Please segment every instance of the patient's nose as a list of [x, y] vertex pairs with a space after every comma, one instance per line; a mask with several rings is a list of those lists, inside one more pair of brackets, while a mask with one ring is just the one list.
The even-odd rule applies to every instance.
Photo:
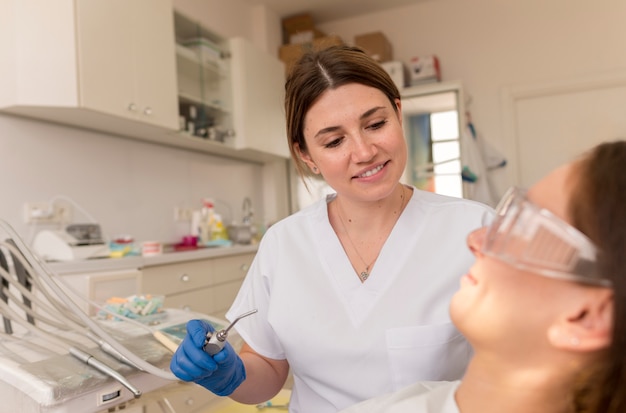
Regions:
[[473, 254], [476, 255], [480, 253], [483, 244], [485, 239], [488, 227], [486, 226], [477, 229], [473, 231], [468, 235], [466, 240], [468, 247]]

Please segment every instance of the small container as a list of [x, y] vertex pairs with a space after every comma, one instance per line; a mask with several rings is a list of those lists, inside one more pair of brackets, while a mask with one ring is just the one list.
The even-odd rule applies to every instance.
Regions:
[[153, 256], [162, 254], [163, 248], [162, 243], [155, 241], [145, 241], [142, 245], [142, 256]]

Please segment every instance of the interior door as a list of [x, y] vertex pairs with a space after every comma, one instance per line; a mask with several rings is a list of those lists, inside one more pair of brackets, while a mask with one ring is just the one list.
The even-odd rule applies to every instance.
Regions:
[[584, 151], [601, 142], [626, 137], [626, 118], [623, 111], [626, 106], [626, 73], [618, 76], [605, 76], [544, 85], [535, 85], [508, 92], [508, 126], [511, 133], [509, 151], [513, 156], [513, 183], [527, 188], [556, 167], [571, 160]]

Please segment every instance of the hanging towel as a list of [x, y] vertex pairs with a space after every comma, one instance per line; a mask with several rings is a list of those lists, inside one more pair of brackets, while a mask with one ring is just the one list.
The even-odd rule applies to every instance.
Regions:
[[462, 163], [463, 167], [462, 174], [463, 184], [465, 196], [470, 199], [475, 200], [494, 207], [498, 199], [489, 175], [489, 171], [504, 167], [508, 161], [496, 150], [477, 135], [473, 122], [469, 121], [461, 135], [462, 155]]

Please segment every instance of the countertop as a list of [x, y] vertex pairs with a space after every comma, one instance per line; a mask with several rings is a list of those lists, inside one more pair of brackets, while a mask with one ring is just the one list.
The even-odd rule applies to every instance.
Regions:
[[116, 271], [138, 269], [146, 267], [172, 263], [206, 259], [234, 255], [253, 253], [257, 251], [258, 244], [252, 243], [253, 244], [243, 245], [236, 244], [232, 246], [220, 247], [205, 247], [192, 250], [176, 251], [166, 247], [161, 255], [147, 256], [128, 256], [120, 258], [101, 258], [77, 261], [59, 262], [52, 262], [46, 263], [47, 267], [56, 274], [63, 275], [81, 273], [87, 273], [105, 271]]

